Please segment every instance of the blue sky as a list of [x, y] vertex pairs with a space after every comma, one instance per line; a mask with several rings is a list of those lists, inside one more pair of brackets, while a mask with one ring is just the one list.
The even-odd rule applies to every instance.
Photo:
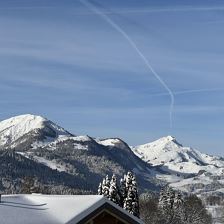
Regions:
[[[10, 0], [6, 1], [0, 0], [0, 109], [0, 120], [16, 115], [27, 113], [40, 114], [54, 121], [75, 134], [86, 134], [97, 137], [112, 137], [119, 136], [132, 145], [142, 144], [167, 135], [173, 135], [183, 144], [211, 154], [223, 155], [224, 123], [224, 66], [223, 62], [224, 48], [224, 2], [215, 0], [211, 1], [202, 0], [192, 1], [161, 0], [153, 1], [126, 0], [122, 1], [114, 0], [92, 0], [86, 5], [77, 0], [37, 0]], [[170, 95], [161, 83], [150, 70], [133, 47], [123, 35], [108, 22], [108, 18], [122, 30], [133, 42], [160, 78], [172, 92], [174, 96], [174, 108], [172, 114], [172, 129], [170, 125]], [[98, 10], [103, 16], [98, 14], [88, 5]]]

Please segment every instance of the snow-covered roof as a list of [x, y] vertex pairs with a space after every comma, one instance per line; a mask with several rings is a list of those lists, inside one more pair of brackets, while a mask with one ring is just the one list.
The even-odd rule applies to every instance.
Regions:
[[143, 223], [141, 220], [134, 216], [115, 204], [104, 197], [99, 195], [53, 195], [31, 194], [21, 194], [17, 195], [3, 195], [2, 200], [0, 204], [0, 223], [3, 224], [26, 224], [30, 223], [35, 224], [54, 224], [77, 223], [86, 217], [105, 204], [108, 204], [114, 207], [114, 208], [130, 218], [137, 223]]

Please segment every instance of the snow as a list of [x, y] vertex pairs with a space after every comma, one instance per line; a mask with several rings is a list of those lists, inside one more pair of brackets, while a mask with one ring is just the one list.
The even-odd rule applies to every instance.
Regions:
[[191, 162], [196, 162], [201, 159], [200, 155], [197, 154], [197, 152], [192, 150], [191, 148], [183, 147], [176, 142], [175, 138], [169, 136], [160, 139], [151, 143], [150, 143], [132, 148], [135, 153], [135, 154], [142, 158], [142, 159], [151, 163], [154, 165], [160, 165], [166, 163], [171, 163], [175, 164], [181, 162], [188, 161], [190, 158]]
[[59, 172], [64, 172], [62, 171], [66, 172], [66, 167], [57, 163], [57, 162], [52, 160], [48, 160], [42, 157], [34, 156], [33, 155], [33, 160], [38, 162], [42, 164], [47, 166], [52, 169], [55, 170], [57, 169]]
[[47, 166], [52, 169], [55, 170], [57, 169], [59, 172], [65, 172], [67, 171], [65, 166], [61, 165], [55, 161], [53, 160], [48, 160], [42, 157], [39, 157], [35, 155], [34, 156], [32, 152], [16, 152], [19, 154], [29, 159], [31, 159], [46, 166]]
[[60, 136], [53, 142], [52, 143], [52, 144], [56, 144], [61, 143], [68, 140], [72, 140], [75, 141], [80, 142], [84, 143], [82, 142], [88, 142], [93, 140], [88, 136]]
[[[217, 182], [224, 185], [224, 162], [222, 158], [216, 156], [212, 156], [202, 153], [197, 150], [187, 147], [182, 146], [175, 138], [171, 136], [167, 136], [150, 143], [134, 147], [132, 147], [133, 152], [139, 157], [151, 165], [152, 165], [153, 173], [155, 177], [161, 180], [167, 181], [173, 187], [183, 191], [189, 192], [189, 188], [196, 193], [206, 191], [206, 185], [211, 185], [214, 181], [213, 177], [219, 176]], [[220, 186], [220, 190], [224, 187]]]
[[[55, 138], [50, 137], [46, 137], [43, 141], [37, 141], [33, 143], [31, 144], [33, 145], [31, 145], [33, 149], [45, 146], [55, 141]], [[61, 137], [61, 135], [59, 135], [57, 139]], [[63, 134], [62, 136], [64, 137]]]
[[73, 140], [83, 142], [88, 142], [93, 140], [88, 136], [86, 135], [82, 136], [80, 136], [72, 137]]
[[1, 121], [0, 124], [0, 146], [3, 146], [7, 144], [7, 143], [11, 143], [15, 141], [24, 135], [32, 131], [33, 131], [44, 128], [46, 124], [46, 122], [48, 122], [48, 126], [52, 128], [57, 134], [58, 135], [68, 135], [69, 133], [62, 128], [58, 126], [52, 122], [40, 116], [28, 114], [17, 116]]
[[155, 166], [162, 165], [166, 166], [169, 170], [183, 173], [188, 174], [193, 173], [197, 173], [201, 170], [205, 170], [208, 172], [215, 172], [213, 171], [222, 172], [219, 168], [224, 168], [224, 161], [222, 161], [217, 157], [213, 157], [202, 153], [189, 147], [184, 147], [176, 141], [175, 137], [167, 136], [155, 141], [151, 143], [146, 144], [134, 147], [132, 149], [134, 153], [145, 161]]
[[223, 207], [218, 205], [213, 205], [215, 206], [208, 206], [206, 207], [209, 213], [212, 215], [213, 219], [213, 224], [223, 224]]
[[80, 216], [81, 213], [98, 202], [102, 199], [102, 197], [94, 196], [67, 196], [45, 195], [37, 195], [34, 194], [30, 195], [18, 195], [2, 196], [1, 210], [0, 208], [1, 223], [9, 224], [14, 223], [20, 224], [31, 223], [35, 224], [36, 223], [49, 224], [66, 223], [75, 218], [79, 218], [76, 216]]
[[[32, 144], [32, 148], [34, 149], [44, 147], [46, 147], [47, 150], [52, 151], [56, 150], [58, 144], [70, 140], [74, 141], [73, 144], [73, 148], [79, 150], [88, 150], [88, 144], [83, 144], [86, 142], [93, 141], [93, 139], [88, 136], [65, 136], [61, 135], [56, 138], [57, 139], [48, 138], [45, 140], [41, 142], [36, 142]], [[55, 170], [57, 169], [60, 172], [67, 172], [66, 166], [62, 164], [60, 164], [55, 160], [49, 160], [45, 158], [35, 155], [35, 152], [21, 152], [17, 151], [17, 153], [27, 158], [35, 161], [42, 164], [47, 166], [52, 169]]]
[[108, 200], [102, 196], [98, 195], [52, 195], [32, 194], [30, 195], [8, 195], [2, 196], [2, 201], [0, 204], [0, 210], [1, 224], [26, 224], [30, 223], [35, 224], [54, 224], [77, 223], [107, 202], [130, 217], [138, 223], [143, 223], [142, 221], [130, 214], [126, 211]]
[[61, 143], [65, 142], [69, 140], [73, 140], [75, 142], [73, 143], [74, 149], [87, 150], [88, 150], [88, 145], [83, 144], [83, 143], [92, 141], [92, 139], [88, 136], [59, 136], [58, 138], [53, 141], [48, 143], [48, 144], [43, 143], [38, 144], [38, 147], [48, 146], [46, 147], [51, 150], [55, 150], [57, 145], [60, 143]]
[[127, 149], [128, 146], [120, 139], [118, 138], [110, 138], [106, 139], [100, 140], [97, 141], [99, 145], [100, 144], [106, 146], [117, 147], [121, 149]]

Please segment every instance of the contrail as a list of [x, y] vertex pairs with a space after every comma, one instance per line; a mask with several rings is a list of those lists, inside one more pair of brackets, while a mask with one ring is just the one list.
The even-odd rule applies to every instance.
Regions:
[[[224, 91], [224, 88], [209, 88], [211, 89], [207, 88], [209, 89], [192, 89], [186, 90], [176, 91], [172, 91], [173, 95], [175, 96], [179, 95], [194, 94], [206, 92], [215, 92]], [[150, 95], [152, 96], [165, 96], [170, 95], [166, 92], [160, 92], [162, 93], [156, 93]]]
[[223, 91], [224, 89], [224, 88], [209, 88], [211, 89], [207, 88], [209, 89], [195, 89], [185, 90], [173, 92], [174, 95], [179, 95], [188, 94], [195, 93], [208, 92], [212, 92]]
[[101, 17], [109, 24], [118, 32], [124, 37], [136, 52], [145, 64], [149, 70], [161, 84], [165, 89], [168, 93], [170, 97], [170, 108], [169, 113], [170, 123], [170, 127], [172, 130], [172, 126], [173, 122], [172, 118], [174, 103], [174, 95], [172, 92], [172, 91], [164, 81], [154, 69], [151, 65], [150, 63], [141, 51], [137, 46], [136, 44], [124, 30], [109, 17], [101, 12], [101, 10], [96, 7], [96, 6], [85, 0], [81, 0], [79, 1], [89, 9], [97, 14]]

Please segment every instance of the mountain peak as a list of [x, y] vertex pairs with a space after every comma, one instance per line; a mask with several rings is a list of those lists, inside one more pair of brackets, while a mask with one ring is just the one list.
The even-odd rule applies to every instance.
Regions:
[[161, 141], [166, 142], [176, 141], [176, 138], [170, 135], [163, 137], [157, 140], [157, 141]]
[[9, 118], [0, 122], [0, 133], [7, 132], [12, 132], [10, 133], [14, 135], [14, 134], [21, 135], [30, 131], [31, 130], [41, 128], [43, 127], [45, 121], [47, 121], [47, 119], [37, 115], [27, 114], [23, 114], [25, 115], [21, 115]]
[[177, 142], [176, 138], [172, 136], [168, 135], [169, 136], [162, 137], [152, 142], [141, 145], [134, 147], [135, 148], [139, 148], [139, 147], [143, 148], [147, 149], [145, 148], [150, 148], [154, 146], [160, 146], [160, 148], [163, 148], [167, 146], [168, 145], [172, 145], [177, 147], [179, 146], [183, 146], [178, 142]]
[[178, 142], [174, 136], [173, 136], [167, 135], [169, 136], [163, 137], [155, 141], [156, 142], [158, 143], [159, 141], [160, 143], [165, 145], [166, 144], [175, 144], [182, 147], [183, 145]]
[[[145, 161], [151, 164], [156, 165], [165, 165], [165, 170], [169, 169], [176, 172], [188, 173], [192, 172], [198, 172], [201, 168], [201, 166], [208, 164], [212, 158], [201, 153], [200, 152], [189, 147], [185, 147], [178, 143], [175, 137], [171, 136], [167, 136], [146, 144], [137, 146], [131, 149], [135, 152], [134, 153]], [[194, 166], [194, 171], [192, 169]]]
[[176, 139], [174, 136], [169, 135], [167, 136], [163, 138], [166, 138], [168, 141], [172, 141]]
[[41, 120], [45, 120], [47, 119], [43, 117], [38, 115], [28, 114], [23, 114], [21, 115], [14, 116], [12, 117], [7, 119], [0, 122], [0, 123], [4, 122], [5, 123], [9, 122], [13, 123], [16, 122], [16, 123], [26, 120], [34, 120], [38, 119]]
[[[197, 156], [198, 155], [193, 156], [195, 153], [193, 150], [187, 147], [183, 147], [180, 143], [178, 143], [175, 137], [171, 136], [167, 136], [159, 139], [150, 143], [145, 144], [134, 147], [132, 149], [135, 153], [137, 155], [141, 158], [146, 161], [150, 161], [150, 163], [157, 165], [172, 161], [176, 162], [180, 162], [184, 160], [187, 160], [192, 156], [196, 158]], [[185, 159], [186, 156], [187, 159]]]
[[17, 116], [1, 121], [0, 124], [0, 146], [6, 146], [24, 137], [25, 135], [30, 134], [38, 139], [45, 139], [48, 137], [52, 137], [54, 138], [60, 135], [72, 135], [65, 130], [44, 117], [38, 115], [28, 114], [24, 114], [22, 115]]

